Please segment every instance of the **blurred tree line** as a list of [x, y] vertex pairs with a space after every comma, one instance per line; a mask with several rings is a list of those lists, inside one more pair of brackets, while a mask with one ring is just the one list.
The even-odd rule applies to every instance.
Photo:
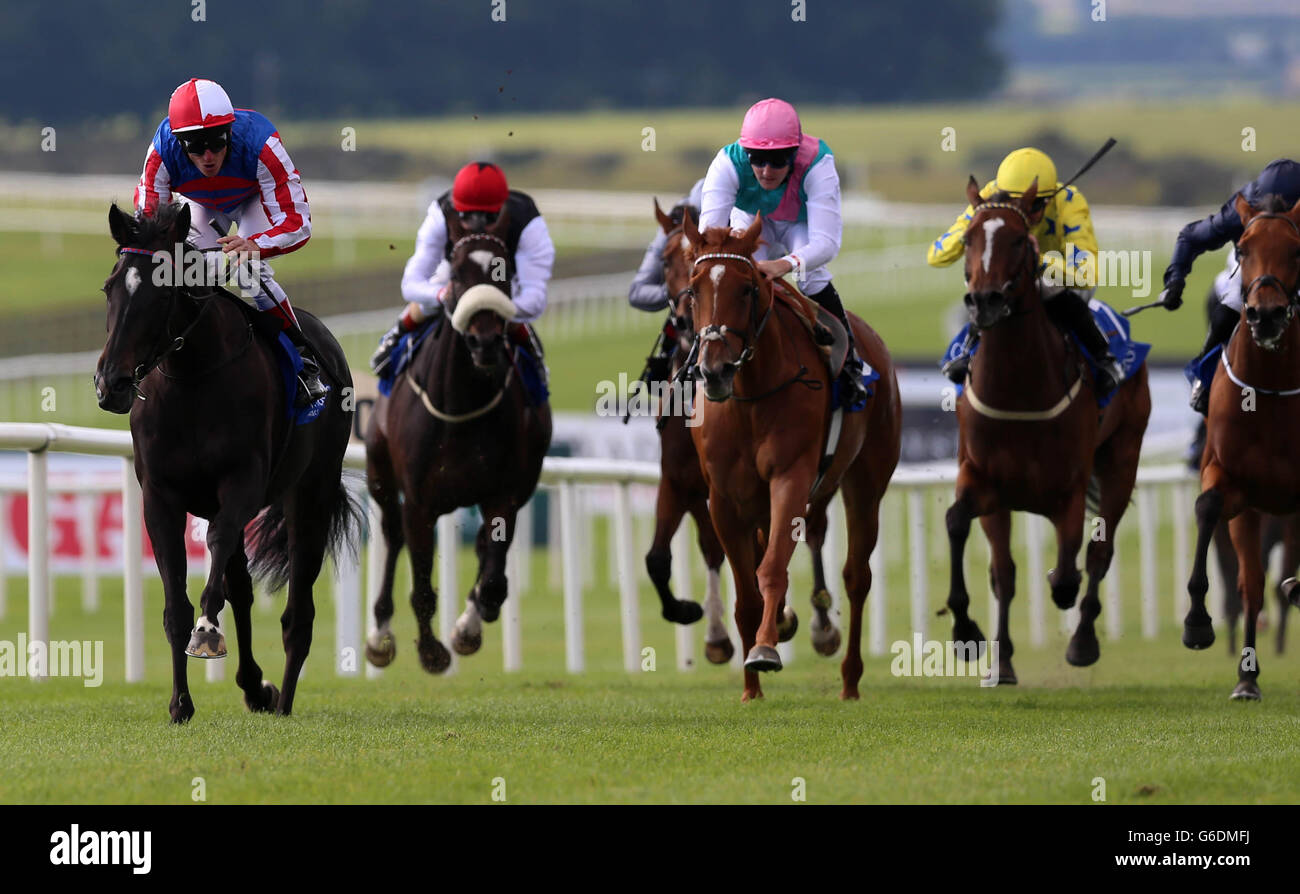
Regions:
[[662, 0], [644, 4], [601, 0], [390, 0], [386, 2], [223, 0], [78, 0], [66, 4], [0, 0], [0, 118], [65, 123], [125, 114], [161, 119], [172, 88], [191, 76], [213, 77], [225, 86], [236, 105], [297, 118], [519, 112], [617, 107], [664, 107], [735, 104], [774, 94], [802, 103], [907, 102], [982, 98], [1002, 84], [1006, 67], [993, 42], [1000, 0], [928, 0], [922, 4], [888, 0]]

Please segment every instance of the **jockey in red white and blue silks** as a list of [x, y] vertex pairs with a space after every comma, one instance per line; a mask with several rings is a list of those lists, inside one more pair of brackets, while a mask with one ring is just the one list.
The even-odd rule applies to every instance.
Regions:
[[794, 106], [780, 99], [767, 98], [750, 107], [743, 120], [739, 140], [720, 149], [707, 171], [702, 191], [700, 228], [729, 226], [737, 230], [746, 229], [761, 212], [763, 244], [755, 251], [756, 268], [770, 280], [793, 271], [800, 288], [812, 299], [835, 314], [849, 332], [850, 350], [842, 378], [847, 403], [857, 407], [869, 396], [862, 383], [862, 365], [852, 348], [853, 338], [840, 297], [833, 286], [827, 266], [839, 252], [842, 235], [840, 184], [831, 150], [824, 140], [804, 133]]
[[[148, 215], [176, 197], [190, 206], [191, 226], [188, 241], [199, 250], [221, 249], [233, 261], [256, 259], [253, 290], [236, 289], [252, 300], [260, 311], [273, 314], [304, 359], [302, 398], [313, 401], [326, 394], [319, 381], [319, 370], [284, 290], [276, 283], [265, 259], [295, 251], [307, 243], [311, 234], [310, 211], [299, 173], [282, 144], [274, 124], [254, 110], [234, 109], [225, 91], [212, 80], [192, 79], [179, 86], [171, 96], [167, 116], [156, 129], [133, 200], [137, 211]], [[224, 235], [237, 223], [240, 235]]]

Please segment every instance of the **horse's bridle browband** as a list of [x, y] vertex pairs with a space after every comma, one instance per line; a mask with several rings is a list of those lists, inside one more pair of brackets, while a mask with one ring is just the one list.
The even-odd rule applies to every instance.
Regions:
[[740, 355], [732, 364], [738, 369], [751, 359], [756, 345], [772, 313], [775, 303], [774, 295], [769, 301], [769, 305], [760, 320], [757, 316], [758, 298], [761, 294], [757, 277], [757, 269], [750, 258], [740, 254], [716, 252], [702, 255], [695, 259], [693, 266], [697, 266], [705, 260], [738, 260], [747, 264], [751, 271], [750, 282], [750, 290], [753, 297], [750, 304], [751, 327], [753, 331], [752, 340], [748, 330], [733, 329], [725, 325], [711, 324], [698, 331], [696, 335], [697, 342], [722, 341], [729, 334], [737, 335], [742, 341], [742, 350]]
[[502, 249], [502, 256], [507, 256], [509, 252], [508, 244], [499, 237], [490, 233], [482, 232], [484, 233], [469, 233], [463, 236], [452, 245], [448, 253], [450, 255], [454, 254], [460, 246], [469, 241], [474, 240], [487, 240], [495, 243]]

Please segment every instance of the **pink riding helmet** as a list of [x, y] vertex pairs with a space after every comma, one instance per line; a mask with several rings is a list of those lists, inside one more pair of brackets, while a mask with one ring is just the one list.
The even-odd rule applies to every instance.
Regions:
[[740, 146], [747, 149], [772, 149], [793, 148], [800, 145], [802, 134], [800, 121], [796, 111], [790, 103], [776, 98], [769, 98], [757, 102], [747, 111], [742, 124], [739, 141]]

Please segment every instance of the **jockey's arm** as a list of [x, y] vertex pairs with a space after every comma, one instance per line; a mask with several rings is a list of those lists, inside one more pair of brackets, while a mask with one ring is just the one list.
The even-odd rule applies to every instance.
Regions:
[[726, 227], [730, 225], [731, 213], [740, 185], [739, 177], [724, 148], [716, 155], [707, 172], [701, 192], [701, 211], [698, 227], [701, 232], [710, 227]]
[[425, 316], [432, 314], [440, 300], [440, 293], [447, 282], [446, 272], [439, 280], [440, 267], [445, 267], [443, 254], [447, 238], [446, 222], [436, 198], [431, 204], [425, 219], [417, 233], [414, 252], [405, 266], [400, 288], [404, 301], [419, 304]]
[[648, 247], [629, 291], [629, 303], [640, 310], [651, 312], [661, 310], [669, 304], [669, 298], [663, 272], [662, 253], [667, 243], [667, 235], [660, 228]]
[[975, 211], [969, 204], [949, 228], [932, 243], [927, 252], [927, 262], [930, 266], [939, 267], [949, 266], [964, 255], [963, 237]]
[[547, 299], [547, 287], [552, 274], [555, 255], [555, 249], [543, 217], [539, 215], [526, 225], [520, 235], [514, 259], [515, 264], [515, 278], [512, 284], [512, 298], [518, 311], [515, 322], [530, 322], [537, 319], [545, 310]]
[[842, 225], [840, 184], [832, 155], [827, 154], [805, 173], [803, 185], [807, 201], [807, 224], [808, 240], [806, 244], [792, 247], [788, 253], [780, 259], [789, 262], [796, 273], [815, 270], [828, 264], [838, 255], [842, 242]]
[[1050, 281], [1068, 287], [1086, 298], [1095, 292], [1098, 246], [1088, 203], [1081, 193], [1075, 187], [1066, 187], [1055, 197], [1048, 213], [1055, 213], [1058, 230], [1055, 241], [1059, 246], [1054, 254], [1042, 256], [1044, 282]]
[[1214, 214], [1186, 225], [1179, 232], [1170, 262], [1163, 276], [1163, 283], [1167, 286], [1175, 280], [1182, 281], [1190, 274], [1194, 262], [1201, 254], [1218, 249], [1230, 241], [1235, 241], [1241, 236], [1243, 229], [1235, 207], [1236, 193]]
[[263, 258], [268, 258], [294, 251], [306, 244], [311, 235], [311, 222], [309, 205], [297, 170], [282, 144], [277, 131], [267, 139], [258, 156], [257, 176], [261, 192], [261, 200], [272, 227], [246, 237], [258, 246]]
[[171, 199], [170, 174], [152, 140], [146, 154], [143, 170], [135, 191], [133, 200], [135, 209], [151, 215], [160, 205], [167, 204]]

